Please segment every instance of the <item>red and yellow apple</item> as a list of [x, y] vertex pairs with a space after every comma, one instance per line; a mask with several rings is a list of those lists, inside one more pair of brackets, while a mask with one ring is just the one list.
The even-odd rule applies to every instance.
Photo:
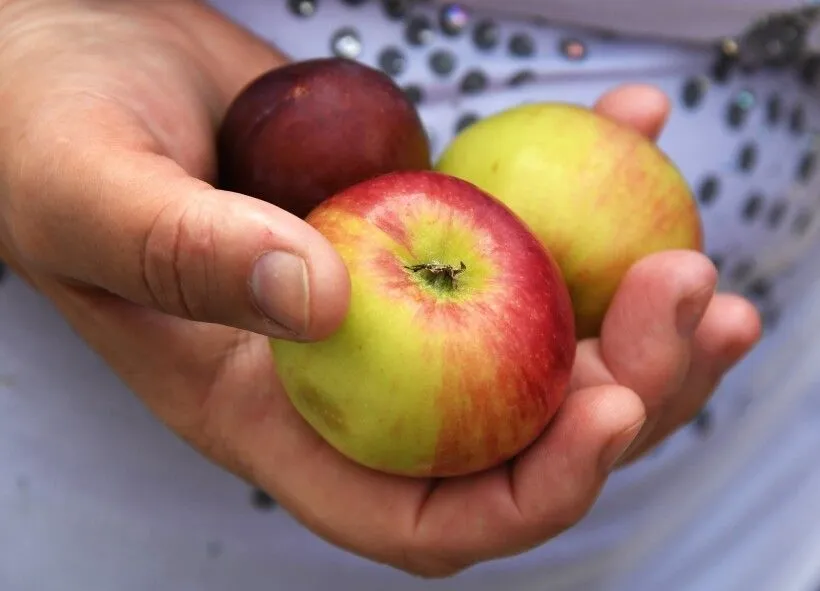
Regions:
[[436, 170], [470, 181], [498, 199], [520, 216], [554, 256], [568, 286], [574, 308], [577, 337], [597, 336], [607, 309], [625, 272], [638, 260], [657, 251], [676, 249], [702, 250], [702, 229], [697, 207], [685, 178], [654, 142], [633, 129], [583, 107], [560, 103], [533, 103], [500, 112], [466, 128], [448, 146], [437, 163]]
[[466, 181], [429, 171], [392, 173], [354, 185], [325, 201], [310, 213], [306, 220], [331, 241], [345, 263], [351, 278], [351, 304], [341, 327], [325, 341], [305, 343], [271, 339], [271, 349], [284, 388], [298, 412], [332, 446], [352, 460], [382, 472], [417, 477], [459, 476], [493, 467], [513, 457], [538, 437], [563, 401], [575, 355], [574, 321], [568, 291], [550, 254], [515, 214], [495, 199]]

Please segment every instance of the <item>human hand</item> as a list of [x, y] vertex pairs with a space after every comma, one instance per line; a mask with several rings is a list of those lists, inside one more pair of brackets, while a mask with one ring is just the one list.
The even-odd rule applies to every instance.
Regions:
[[255, 76], [286, 61], [270, 47], [228, 22], [205, 3], [192, 0], [116, 0], [104, 3], [75, 0], [6, 0], [0, 13], [0, 144], [4, 158], [0, 165], [0, 255], [62, 307], [73, 298], [108, 294], [176, 317], [222, 324], [281, 338], [316, 339], [333, 332], [347, 309], [349, 285], [345, 266], [327, 240], [300, 219], [259, 200], [213, 188], [208, 182], [216, 177], [214, 134], [230, 100]]
[[[690, 253], [665, 253], [638, 264], [625, 281], [606, 320], [602, 339], [581, 342], [572, 393], [542, 437], [515, 461], [482, 474], [440, 482], [392, 477], [354, 465], [325, 444], [293, 410], [277, 378], [264, 333], [304, 339], [322, 338], [336, 327], [346, 311], [349, 283], [343, 265], [327, 242], [301, 221], [263, 202], [211, 188], [215, 173], [212, 135], [231, 98], [254, 76], [284, 61], [275, 52], [194, 0], [92, 3], [75, 0], [12, 0], [0, 5], [0, 151], [7, 156], [0, 164], [0, 257], [53, 301], [68, 321], [161, 420], [208, 458], [271, 493], [283, 507], [320, 536], [357, 554], [424, 576], [446, 576], [481, 561], [521, 552], [554, 537], [586, 514], [614, 464], [648, 417], [643, 447], [664, 435], [709, 394], [713, 380], [751, 340], [742, 328], [752, 314], [740, 300], [714, 297], [693, 342], [672, 331], [677, 305], [693, 292], [709, 301], [714, 272], [703, 257]], [[596, 109], [655, 134], [667, 112], [650, 90], [625, 87], [603, 97]], [[302, 282], [284, 272], [252, 282], [252, 266], [262, 253], [282, 248], [305, 257], [310, 293], [307, 307], [298, 295]], [[680, 381], [694, 355], [704, 371]], [[281, 323], [268, 321], [258, 310], [269, 307]], [[267, 304], [253, 301], [253, 285], [259, 286]], [[302, 326], [300, 337], [279, 325]]]

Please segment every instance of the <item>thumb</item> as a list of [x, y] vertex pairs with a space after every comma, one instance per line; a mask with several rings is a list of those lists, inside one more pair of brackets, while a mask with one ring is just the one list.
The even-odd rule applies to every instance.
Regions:
[[348, 307], [349, 279], [346, 268], [329, 242], [306, 222], [274, 206], [239, 194], [218, 190], [189, 175], [172, 160], [153, 154], [127, 151], [97, 151], [69, 158], [68, 167], [37, 182], [37, 195], [20, 195], [12, 209], [13, 247], [27, 266], [79, 283], [99, 287], [132, 301], [183, 318], [227, 325], [279, 338], [309, 340], [326, 337], [338, 327]]

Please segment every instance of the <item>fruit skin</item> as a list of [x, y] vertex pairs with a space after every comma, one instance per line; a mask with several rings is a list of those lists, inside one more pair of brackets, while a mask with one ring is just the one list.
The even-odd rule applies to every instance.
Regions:
[[270, 202], [300, 217], [305, 217], [310, 210], [331, 195], [358, 182], [392, 171], [430, 169], [432, 165], [427, 136], [416, 110], [404, 93], [386, 74], [359, 63], [342, 58], [320, 58], [293, 63], [265, 73], [246, 86], [232, 102], [220, 127], [217, 140], [221, 187]]
[[[418, 477], [441, 477], [461, 475], [490, 468], [516, 455], [540, 434], [564, 399], [575, 354], [574, 326], [569, 296], [553, 258], [517, 217], [496, 200], [465, 181], [432, 172], [403, 172], [386, 175], [351, 187], [321, 204], [306, 220], [330, 240], [345, 262], [351, 277], [350, 309], [340, 329], [325, 341], [310, 343], [271, 340], [271, 350], [284, 386], [297, 410], [330, 444], [347, 457], [381, 472]], [[434, 275], [404, 268], [430, 262], [466, 267], [450, 292], [446, 280], [436, 288], [425, 283]]]
[[465, 129], [448, 146], [435, 166], [437, 170], [472, 182], [505, 203], [524, 220], [555, 257], [567, 282], [574, 306], [577, 337], [598, 336], [607, 309], [624, 274], [632, 264], [651, 253], [673, 249], [703, 250], [701, 219], [686, 180], [661, 150], [650, 140], [633, 129], [606, 118], [586, 108], [565, 103], [536, 103], [522, 105], [486, 118]]

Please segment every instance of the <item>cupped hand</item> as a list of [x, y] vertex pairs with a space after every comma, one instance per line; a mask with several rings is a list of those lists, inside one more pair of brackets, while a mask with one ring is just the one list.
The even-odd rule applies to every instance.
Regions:
[[[323, 442], [293, 410], [277, 378], [265, 335], [306, 340], [323, 338], [339, 326], [347, 306], [350, 284], [343, 264], [326, 240], [302, 221], [258, 200], [214, 189], [213, 135], [229, 102], [250, 78], [285, 61], [269, 47], [195, 0], [83, 2], [79, 0], [0, 0], [0, 257], [55, 303], [67, 320], [165, 424], [211, 460], [268, 491], [301, 522], [327, 540], [354, 553], [423, 576], [447, 576], [482, 561], [518, 553], [549, 540], [584, 517], [613, 468], [636, 457], [688, 420], [708, 397], [720, 377], [756, 340], [760, 325], [752, 308], [740, 298], [713, 294], [716, 272], [703, 255], [683, 252], [660, 253], [637, 264], [622, 283], [599, 338], [580, 343], [572, 390], [553, 422], [532, 446], [508, 464], [474, 476], [438, 481], [390, 477], [353, 464]], [[595, 109], [656, 136], [669, 110], [664, 96], [649, 87], [621, 87], [601, 98]]]

